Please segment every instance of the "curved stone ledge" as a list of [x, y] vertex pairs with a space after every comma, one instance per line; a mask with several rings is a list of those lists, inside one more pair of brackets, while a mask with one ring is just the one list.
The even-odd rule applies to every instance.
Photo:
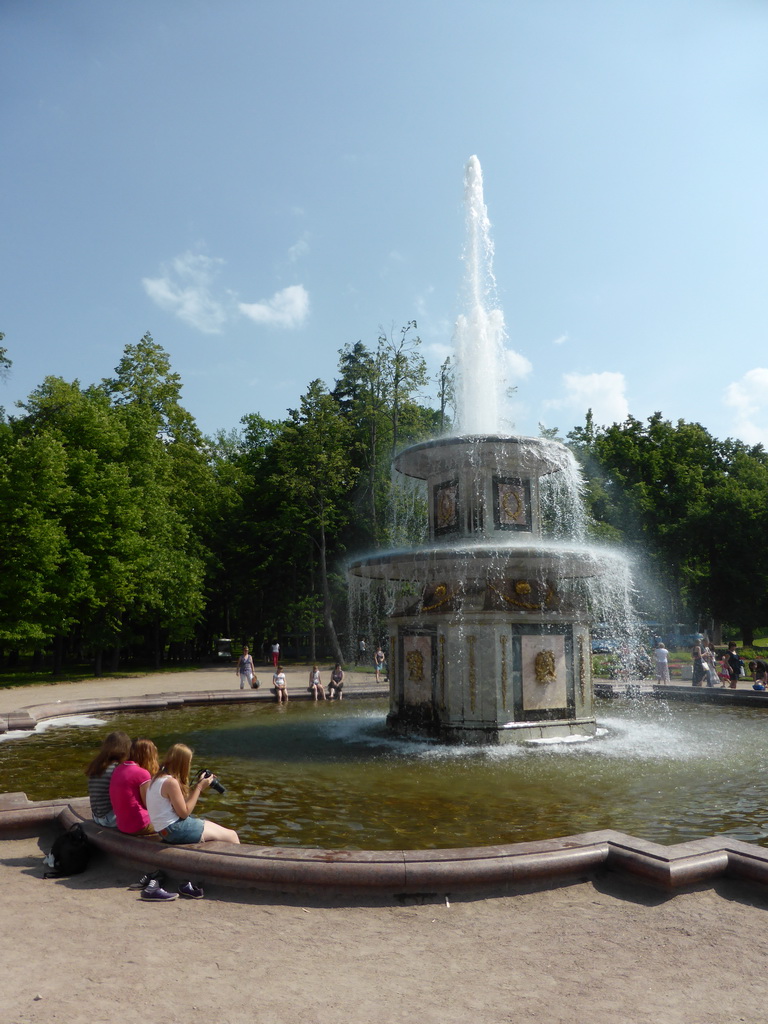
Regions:
[[362, 893], [455, 893], [565, 883], [574, 878], [611, 870], [668, 891], [710, 884], [724, 877], [763, 884], [768, 883], [768, 850], [728, 837], [712, 837], [667, 847], [611, 830], [607, 830], [538, 842], [462, 849], [381, 851], [334, 850], [248, 846], [211, 843], [172, 847], [151, 839], [127, 836], [95, 824], [90, 818], [87, 798], [30, 803], [23, 794], [0, 794], [0, 836], [43, 828], [57, 821], [64, 829], [81, 822], [92, 843], [106, 854], [140, 872], [161, 868], [170, 875], [226, 885], [266, 890]]

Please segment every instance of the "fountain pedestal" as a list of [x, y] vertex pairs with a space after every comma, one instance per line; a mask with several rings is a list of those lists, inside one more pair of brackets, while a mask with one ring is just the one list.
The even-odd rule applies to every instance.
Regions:
[[605, 557], [576, 543], [543, 538], [543, 526], [551, 511], [542, 509], [542, 488], [551, 474], [562, 473], [573, 460], [560, 442], [494, 435], [445, 438], [409, 447], [395, 459], [396, 470], [426, 482], [429, 511], [429, 544], [409, 550], [384, 552], [356, 561], [351, 567], [352, 574], [402, 583], [389, 623], [390, 711], [387, 722], [398, 732], [423, 734], [449, 743], [496, 744], [595, 734], [586, 580], [606, 571]]

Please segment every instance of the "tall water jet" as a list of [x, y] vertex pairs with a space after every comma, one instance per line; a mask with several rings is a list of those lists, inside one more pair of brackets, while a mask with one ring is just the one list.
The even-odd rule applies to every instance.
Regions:
[[501, 743], [562, 737], [587, 737], [595, 734], [589, 622], [592, 615], [605, 619], [617, 591], [625, 599], [630, 585], [623, 556], [585, 545], [579, 476], [571, 453], [560, 442], [500, 434], [500, 415], [506, 390], [503, 313], [496, 307], [489, 219], [484, 203], [480, 163], [472, 156], [464, 175], [467, 230], [465, 283], [467, 312], [458, 318], [455, 334], [459, 434], [414, 445], [396, 456], [393, 466], [402, 474], [425, 482], [429, 509], [428, 543], [420, 547], [376, 553], [355, 561], [349, 568], [354, 576], [400, 583], [389, 618], [390, 726], [399, 732], [423, 734], [446, 742]]
[[455, 382], [457, 426], [463, 433], [474, 434], [500, 431], [506, 390], [505, 339], [504, 316], [496, 301], [496, 284], [493, 272], [493, 246], [488, 215], [484, 200], [482, 171], [478, 158], [472, 155], [466, 167], [464, 196], [466, 241], [463, 258], [465, 263], [464, 299], [466, 311], [457, 318], [454, 334], [454, 349], [456, 372]]

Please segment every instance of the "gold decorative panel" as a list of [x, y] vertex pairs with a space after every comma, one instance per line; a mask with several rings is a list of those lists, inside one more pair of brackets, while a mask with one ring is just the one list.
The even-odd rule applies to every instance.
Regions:
[[459, 485], [457, 480], [450, 480], [435, 486], [433, 494], [434, 498], [434, 530], [435, 536], [439, 536], [458, 532], [460, 524], [459, 517]]
[[523, 705], [525, 710], [541, 710], [567, 707], [567, 672], [565, 648], [565, 639], [563, 635], [536, 635], [521, 636], [521, 657], [523, 696]]
[[402, 639], [403, 665], [404, 672], [403, 687], [404, 696], [407, 703], [425, 703], [432, 700], [432, 638], [427, 635], [404, 635]]
[[509, 530], [530, 531], [532, 527], [531, 490], [530, 481], [515, 477], [505, 477], [493, 476], [494, 524], [496, 530]]

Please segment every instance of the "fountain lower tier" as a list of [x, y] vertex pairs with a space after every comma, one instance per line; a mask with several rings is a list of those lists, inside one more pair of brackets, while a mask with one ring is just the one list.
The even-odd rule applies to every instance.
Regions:
[[[588, 618], [595, 604], [595, 586], [610, 591], [614, 580], [625, 579], [626, 560], [618, 552], [586, 546], [578, 538], [584, 530], [578, 476], [571, 453], [559, 441], [496, 435], [446, 437], [414, 445], [397, 455], [393, 465], [403, 475], [423, 481], [428, 513], [427, 546], [371, 554], [348, 567], [353, 577], [386, 582], [392, 609], [389, 617], [390, 725], [399, 732], [424, 734], [448, 743], [497, 744], [547, 738], [587, 737], [595, 735]], [[566, 521], [570, 523], [570, 539], [545, 538], [545, 529], [561, 538]]]
[[602, 576], [625, 565], [624, 555], [609, 549], [550, 541], [520, 542], [512, 540], [506, 543], [496, 541], [443, 544], [407, 549], [379, 552], [354, 561], [347, 570], [353, 575], [364, 578], [402, 582], [407, 581], [434, 582], [449, 578], [463, 581], [532, 576], [538, 578], [552, 577], [561, 580], [590, 579]]
[[385, 552], [356, 561], [349, 570], [356, 577], [388, 581], [393, 588], [389, 625], [390, 711], [387, 723], [398, 733], [426, 735], [446, 743], [505, 744], [552, 738], [589, 737], [595, 735], [589, 628], [589, 581], [624, 567], [622, 556], [554, 542], [526, 543], [481, 543]]

